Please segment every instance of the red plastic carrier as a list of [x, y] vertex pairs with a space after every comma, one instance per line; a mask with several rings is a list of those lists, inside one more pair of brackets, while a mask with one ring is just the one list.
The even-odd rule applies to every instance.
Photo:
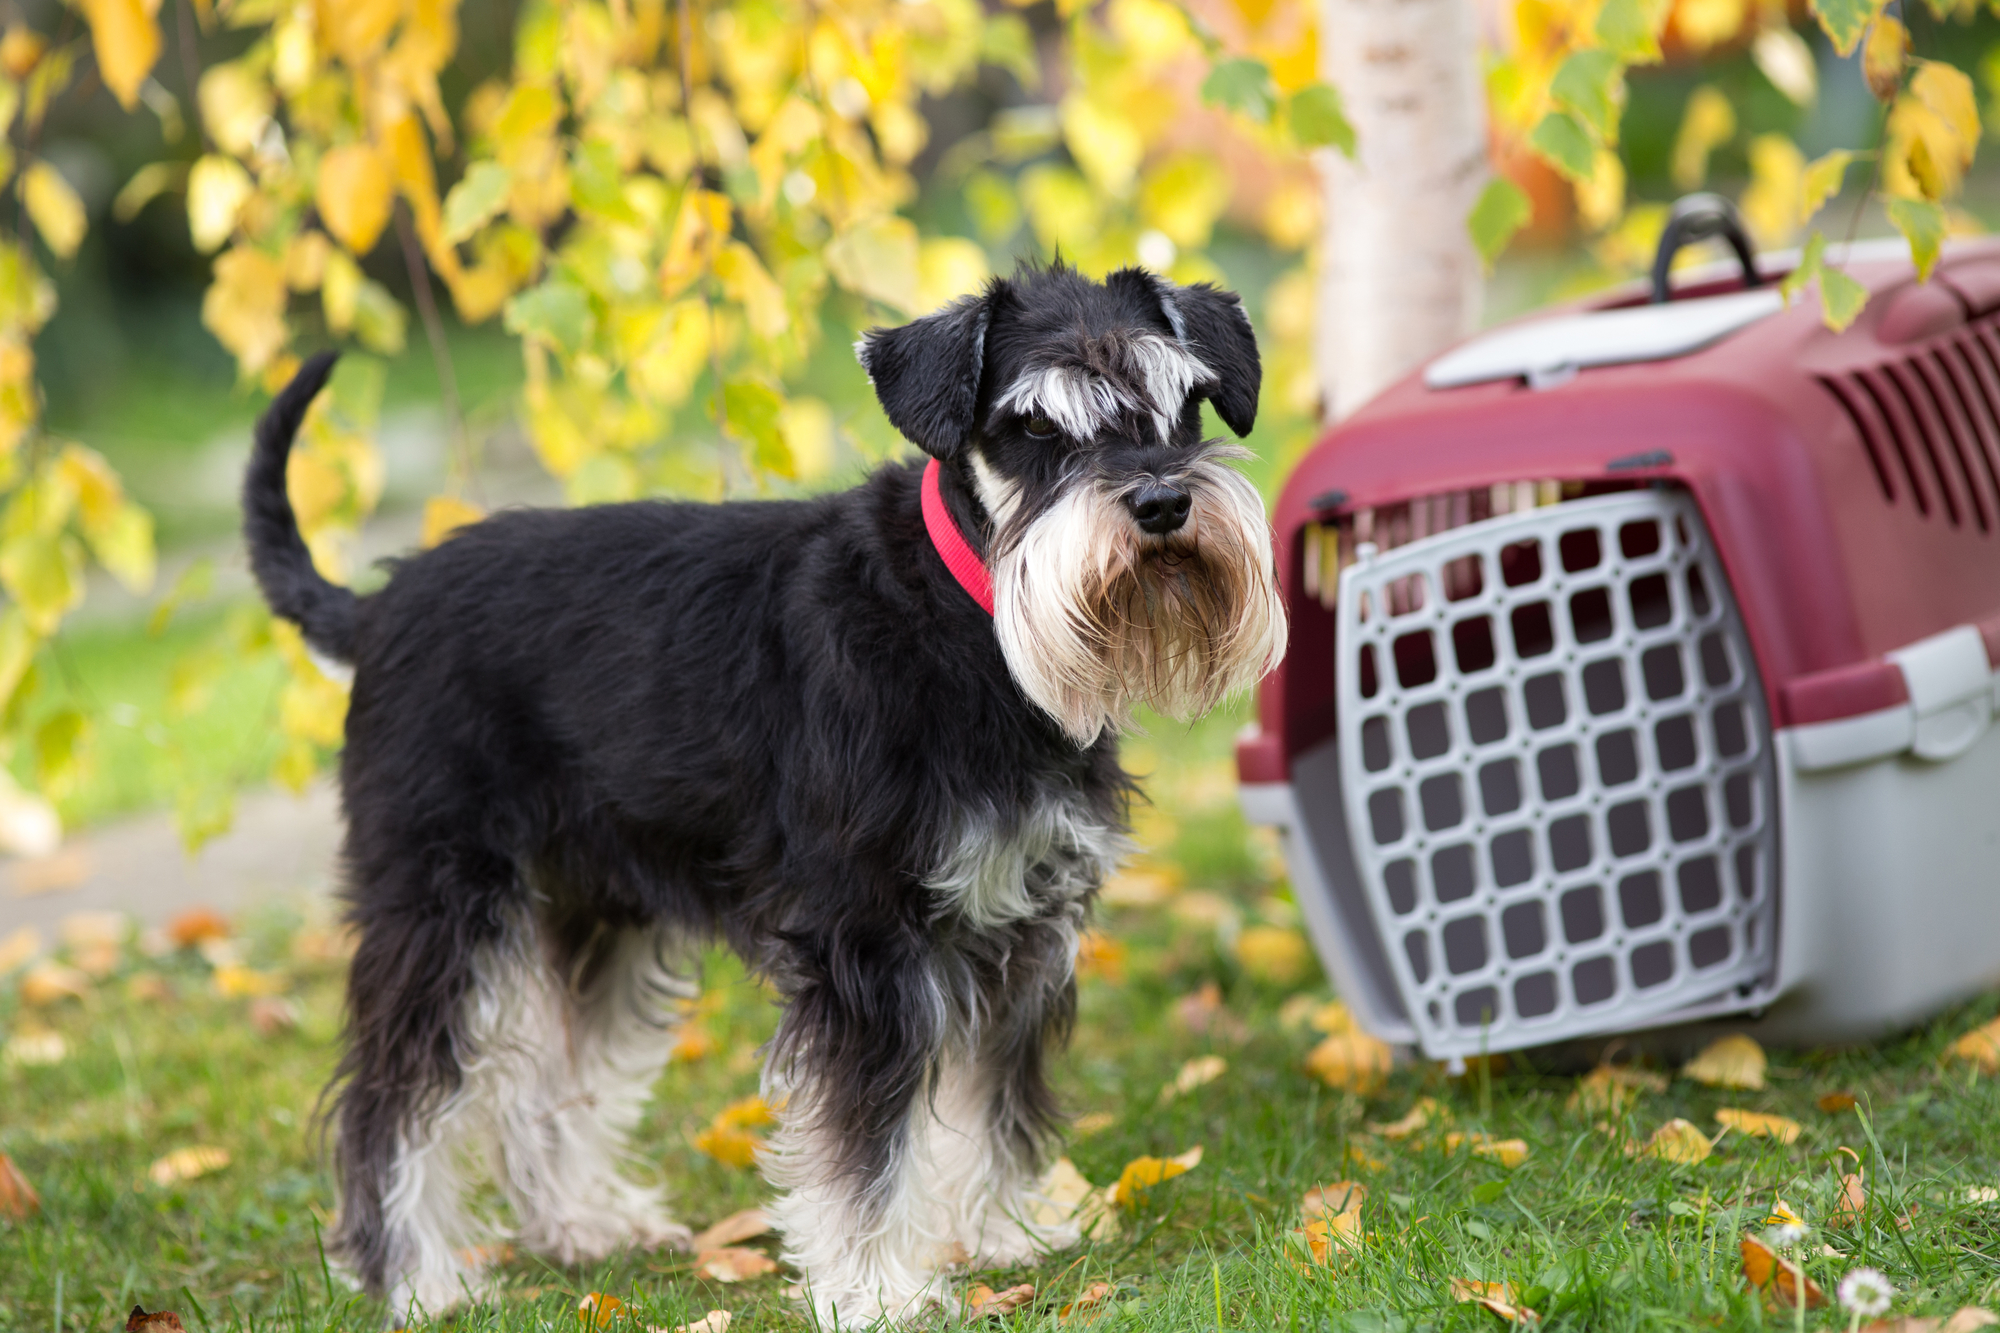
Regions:
[[1298, 898], [1337, 987], [1369, 1029], [1442, 1058], [1757, 1009], [1781, 1038], [1853, 1038], [1910, 1021], [2000, 978], [2000, 527], [2000, 243], [1953, 244], [1924, 284], [1899, 243], [1855, 246], [1844, 265], [1873, 295], [1852, 328], [1829, 332], [1811, 295], [1786, 306], [1773, 288], [1710, 275], [1660, 305], [1632, 295], [1518, 322], [1473, 339], [1387, 391], [1324, 438], [1287, 481], [1274, 516], [1292, 632], [1288, 660], [1261, 688], [1258, 725], [1237, 748], [1246, 812], [1282, 832]]

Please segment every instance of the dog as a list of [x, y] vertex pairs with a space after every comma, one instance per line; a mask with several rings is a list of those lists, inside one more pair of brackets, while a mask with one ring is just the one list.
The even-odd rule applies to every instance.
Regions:
[[1261, 368], [1251, 324], [1234, 294], [1127, 269], [1096, 282], [1060, 264], [1026, 268], [909, 325], [868, 330], [856, 350], [890, 422], [929, 457], [881, 467], [855, 488], [816, 499], [501, 511], [392, 566], [386, 586], [363, 598], [316, 573], [286, 495], [287, 453], [333, 358], [310, 359], [258, 423], [243, 493], [250, 564], [269, 604], [317, 653], [354, 669], [341, 770], [344, 906], [355, 933], [343, 1052], [327, 1102], [340, 1200], [332, 1250], [396, 1321], [477, 1294], [463, 1250], [492, 1233], [467, 1206], [482, 1168], [511, 1205], [516, 1243], [563, 1264], [597, 1260], [620, 1246], [687, 1246], [659, 1193], [627, 1176], [627, 1145], [693, 995], [696, 951], [721, 941], [777, 991], [784, 1013], [766, 1053], [765, 1095], [780, 1117], [760, 1165], [781, 1196], [769, 1210], [817, 1317], [849, 1326], [905, 1319], [949, 1298], [943, 1275], [954, 1260], [1004, 1266], [1077, 1241], [1074, 1228], [1036, 1224], [1034, 1190], [1062, 1121], [1044, 1067], [1074, 1015], [1073, 959], [1096, 892], [1125, 850], [1130, 781], [1117, 763], [1116, 740], [1139, 703], [1187, 719], [1262, 678], [1282, 657], [1286, 631], [1262, 500], [1231, 462], [1246, 451], [1202, 436], [1203, 400], [1241, 437], [1255, 420]]

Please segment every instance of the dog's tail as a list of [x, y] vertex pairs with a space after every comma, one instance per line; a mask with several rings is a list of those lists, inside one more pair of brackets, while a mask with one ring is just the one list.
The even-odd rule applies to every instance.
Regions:
[[272, 612], [297, 624], [308, 644], [324, 655], [346, 663], [353, 658], [358, 599], [351, 590], [326, 580], [317, 570], [299, 530], [286, 488], [287, 463], [296, 432], [311, 402], [326, 383], [337, 353], [323, 352], [309, 358], [258, 421], [243, 490], [244, 528], [252, 570]]

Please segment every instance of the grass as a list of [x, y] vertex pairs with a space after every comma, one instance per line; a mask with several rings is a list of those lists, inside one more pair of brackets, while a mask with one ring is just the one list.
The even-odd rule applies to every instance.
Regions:
[[[1095, 1329], [1488, 1330], [1496, 1316], [1451, 1299], [1452, 1277], [1506, 1281], [1555, 1328], [1793, 1328], [1792, 1312], [1768, 1312], [1741, 1277], [1736, 1243], [1783, 1198], [1816, 1227], [1804, 1248], [1811, 1275], [1830, 1291], [1851, 1265], [1874, 1265], [1898, 1286], [1898, 1313], [1945, 1314], [1966, 1303], [2000, 1304], [2000, 1204], [1967, 1202], [1967, 1189], [2000, 1183], [2000, 1084], [1944, 1057], [1951, 1038], [2000, 1010], [1993, 995], [1881, 1046], [1775, 1053], [1769, 1090], [1730, 1093], [1679, 1080], [1612, 1117], [1568, 1107], [1576, 1078], [1530, 1056], [1456, 1080], [1426, 1062], [1406, 1062], [1366, 1097], [1318, 1084], [1301, 1065], [1317, 1034], [1291, 1020], [1325, 993], [1314, 975], [1287, 980], [1247, 972], [1228, 945], [1232, 923], [1291, 927], [1295, 913], [1267, 855], [1236, 815], [1224, 765], [1233, 716], [1186, 729], [1158, 726], [1129, 752], [1160, 801], [1140, 826], [1181, 893], [1162, 907], [1110, 911], [1102, 924], [1117, 943], [1081, 982], [1081, 1023], [1059, 1075], [1069, 1106], [1110, 1120], [1067, 1148], [1085, 1177], [1105, 1185], [1134, 1157], [1205, 1149], [1197, 1169], [1150, 1191], [1118, 1236], [1016, 1271], [966, 1275], [994, 1286], [1034, 1282], [1037, 1300], [1008, 1320], [1018, 1330], [1058, 1327], [1062, 1307], [1099, 1281], [1111, 1285]], [[324, 1272], [317, 1241], [333, 1202], [308, 1124], [337, 1041], [339, 965], [299, 954], [319, 934], [277, 911], [238, 925], [249, 963], [287, 978], [302, 1020], [294, 1030], [261, 1037], [193, 952], [129, 959], [81, 1000], [29, 1011], [6, 986], [0, 1016], [6, 1037], [47, 1026], [67, 1039], [69, 1058], [47, 1067], [0, 1062], [0, 1145], [42, 1193], [40, 1215], [0, 1227], [0, 1329], [44, 1333], [114, 1328], [132, 1303], [180, 1311], [192, 1333], [375, 1327], [382, 1314]], [[667, 1181], [682, 1217], [703, 1224], [765, 1198], [760, 1179], [697, 1153], [691, 1139], [719, 1108], [756, 1090], [758, 1045], [773, 1029], [775, 1010], [730, 957], [708, 959], [706, 1017], [718, 1049], [665, 1072], [638, 1143], [644, 1168]], [[500, 1269], [506, 1296], [445, 1321], [458, 1330], [577, 1329], [577, 1300], [592, 1290], [623, 1298], [622, 1329], [671, 1328], [716, 1307], [733, 1311], [740, 1331], [807, 1328], [782, 1275], [727, 1287], [695, 1276], [682, 1255], [626, 1255], [590, 1269], [555, 1269], [522, 1255]], [[1629, 1156], [1623, 1146], [1677, 1115], [1710, 1129], [1723, 1105], [1783, 1113], [1804, 1125], [1794, 1145], [1727, 1134], [1698, 1167]], [[1295, 1227], [1306, 1190], [1348, 1176], [1368, 1185], [1363, 1242], [1328, 1268], [1303, 1262]], [[1459, 1130], [1525, 1139], [1530, 1153], [1518, 1168], [1367, 1130], [1434, 1096]], [[147, 1166], [165, 1152], [202, 1143], [229, 1150], [227, 1169], [167, 1188], [149, 1183]], [[1870, 1201], [1860, 1226], [1827, 1228], [1848, 1156], [1864, 1161]], [[1191, 1057], [1224, 1056], [1222, 1077], [1163, 1104], [1158, 1092]], [[1191, 1031], [1181, 1001], [1211, 982], [1229, 1016]], [[1855, 1094], [1856, 1109], [1823, 1113], [1816, 1100], [1835, 1090]], [[1844, 1311], [1809, 1312], [1807, 1328], [1848, 1327]]]

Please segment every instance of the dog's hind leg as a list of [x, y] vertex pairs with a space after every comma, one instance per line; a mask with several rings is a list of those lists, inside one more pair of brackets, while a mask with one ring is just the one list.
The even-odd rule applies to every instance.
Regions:
[[665, 935], [651, 930], [604, 928], [573, 953], [540, 948], [538, 957], [520, 959], [514, 979], [520, 997], [517, 1029], [495, 1052], [506, 1063], [493, 1108], [500, 1149], [499, 1179], [518, 1217], [518, 1238], [525, 1247], [566, 1264], [600, 1259], [621, 1245], [686, 1247], [690, 1232], [669, 1219], [659, 1188], [634, 1183], [621, 1172], [628, 1156], [627, 1140], [669, 1055], [681, 1011], [697, 989], [670, 966]]

